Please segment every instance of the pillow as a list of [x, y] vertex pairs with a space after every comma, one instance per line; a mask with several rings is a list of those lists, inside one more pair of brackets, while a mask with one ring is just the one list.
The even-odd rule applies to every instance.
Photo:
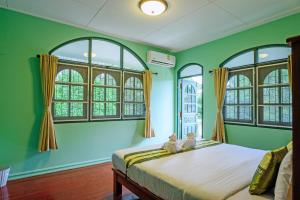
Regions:
[[276, 182], [275, 191], [275, 200], [286, 200], [287, 195], [292, 174], [292, 151], [289, 151], [285, 157], [284, 158], [280, 166]]
[[269, 189], [274, 186], [279, 168], [281, 162], [288, 151], [287, 146], [285, 146], [280, 148], [266, 153], [263, 158], [258, 167], [252, 179], [252, 181], [249, 188], [249, 192], [252, 194], [256, 194], [257, 195], [261, 194], [265, 192]]

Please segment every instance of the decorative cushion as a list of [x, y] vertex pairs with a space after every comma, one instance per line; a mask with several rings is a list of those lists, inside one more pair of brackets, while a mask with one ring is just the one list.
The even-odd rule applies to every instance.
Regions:
[[290, 142], [289, 143], [287, 146], [288, 151], [291, 151], [293, 147], [293, 142], [292, 141]]
[[257, 195], [261, 194], [265, 192], [272, 187], [273, 187], [276, 181], [277, 175], [279, 168], [281, 162], [285, 156], [287, 154], [288, 150], [287, 146], [285, 146], [280, 148], [266, 153], [259, 165], [252, 179], [252, 181], [249, 188], [249, 192], [252, 194], [256, 194]]
[[276, 182], [275, 191], [275, 200], [286, 200], [288, 192], [290, 182], [292, 174], [292, 151], [289, 151], [285, 157], [284, 158], [280, 166]]

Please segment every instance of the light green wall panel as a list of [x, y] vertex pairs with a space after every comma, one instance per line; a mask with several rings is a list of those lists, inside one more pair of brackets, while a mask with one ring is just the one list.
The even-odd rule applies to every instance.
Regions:
[[36, 57], [37, 54], [46, 53], [54, 47], [68, 40], [81, 37], [95, 36], [108, 38], [118, 41], [132, 49], [145, 61], [147, 50], [165, 51], [156, 48], [128, 41], [50, 21], [18, 13], [0, 8], [0, 88], [1, 92], [0, 105], [0, 165], [10, 165], [12, 169], [11, 173], [13, 177], [45, 172], [82, 164], [100, 162], [109, 159], [114, 151], [118, 149], [136, 145], [143, 145], [165, 141], [173, 131], [174, 123], [173, 117], [174, 113], [174, 71], [168, 68], [149, 66], [152, 71], [159, 74], [153, 76], [152, 111], [153, 127], [156, 133], [156, 137], [152, 139], [143, 139], [144, 120], [138, 120], [118, 121], [102, 122], [55, 124], [59, 149], [60, 150], [42, 153], [37, 152], [40, 125], [43, 109], [42, 95], [40, 82], [39, 61]]
[[[204, 91], [204, 115], [203, 132], [205, 138], [211, 138], [211, 135], [215, 119], [216, 111], [216, 103], [214, 93], [213, 76], [209, 74], [209, 70], [218, 67], [220, 63], [232, 55], [242, 50], [257, 46], [268, 44], [285, 44], [286, 38], [300, 34], [300, 28], [299, 24], [300, 20], [300, 14], [296, 14], [258, 27], [256, 27], [203, 45], [202, 45], [180, 52], [176, 54], [177, 60], [175, 76], [179, 68], [188, 63], [198, 63], [204, 66], [204, 79], [203, 83]], [[233, 125], [226, 125], [226, 130], [228, 138], [228, 142], [231, 143], [255, 148], [268, 149], [272, 149], [286, 144], [291, 138], [291, 130], [274, 129]], [[175, 86], [174, 90], [176, 94], [177, 90]], [[177, 108], [175, 102], [175, 114]], [[175, 129], [177, 128], [175, 122]], [[177, 116], [175, 116], [176, 121]]]

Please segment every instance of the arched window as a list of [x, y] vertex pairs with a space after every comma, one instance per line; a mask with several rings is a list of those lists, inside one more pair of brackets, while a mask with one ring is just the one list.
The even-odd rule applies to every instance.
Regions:
[[124, 82], [125, 80], [124, 87], [124, 110], [123, 114], [124, 118], [134, 118], [138, 116], [144, 116], [145, 112], [144, 98], [142, 80], [143, 77], [139, 74], [124, 72]]
[[229, 75], [223, 111], [224, 117], [226, 123], [243, 123], [261, 126], [290, 127], [292, 122], [291, 95], [288, 82], [287, 63], [288, 56], [291, 52], [290, 48], [285, 45], [267, 45], [265, 46], [257, 47], [243, 51], [232, 56], [219, 65], [221, 67], [225, 67], [229, 68]]
[[87, 120], [87, 110], [86, 112], [87, 104], [87, 96], [88, 70], [86, 67], [64, 65], [60, 65], [56, 78], [55, 83], [55, 90], [53, 100], [53, 115], [55, 119], [64, 120]]
[[[115, 41], [103, 38], [92, 38], [79, 38], [62, 44], [50, 51], [50, 54], [57, 56], [59, 59], [55, 88], [55, 93], [53, 99], [53, 115], [54, 121], [78, 121], [101, 120], [136, 118], [144, 118], [145, 113], [144, 110], [143, 83], [142, 74], [144, 70], [148, 68], [139, 56], [129, 48]], [[123, 82], [128, 84], [120, 84]]]
[[253, 106], [253, 87], [251, 83], [253, 82], [252, 70], [241, 70], [234, 73], [231, 73], [228, 80], [226, 93], [224, 105], [224, 118], [228, 121], [232, 121], [232, 122], [236, 121], [248, 123], [252, 123], [253, 118], [252, 114]]

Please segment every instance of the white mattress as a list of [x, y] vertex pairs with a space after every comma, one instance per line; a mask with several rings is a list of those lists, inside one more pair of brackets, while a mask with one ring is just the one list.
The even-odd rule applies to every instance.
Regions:
[[[237, 197], [232, 196], [247, 187], [250, 183], [254, 172], [266, 151], [247, 148], [239, 146], [226, 144], [221, 144], [178, 154], [137, 164], [130, 167], [127, 172], [128, 177], [140, 185], [146, 188], [155, 194], [166, 200], [172, 199], [181, 200], [192, 200], [196, 199], [203, 200], [220, 200]], [[112, 159], [114, 168], [115, 168], [125, 173], [126, 169], [123, 157], [128, 153], [150, 149], [158, 148], [162, 145], [156, 145], [154, 146], [129, 148], [129, 149], [120, 150], [114, 153]]]

